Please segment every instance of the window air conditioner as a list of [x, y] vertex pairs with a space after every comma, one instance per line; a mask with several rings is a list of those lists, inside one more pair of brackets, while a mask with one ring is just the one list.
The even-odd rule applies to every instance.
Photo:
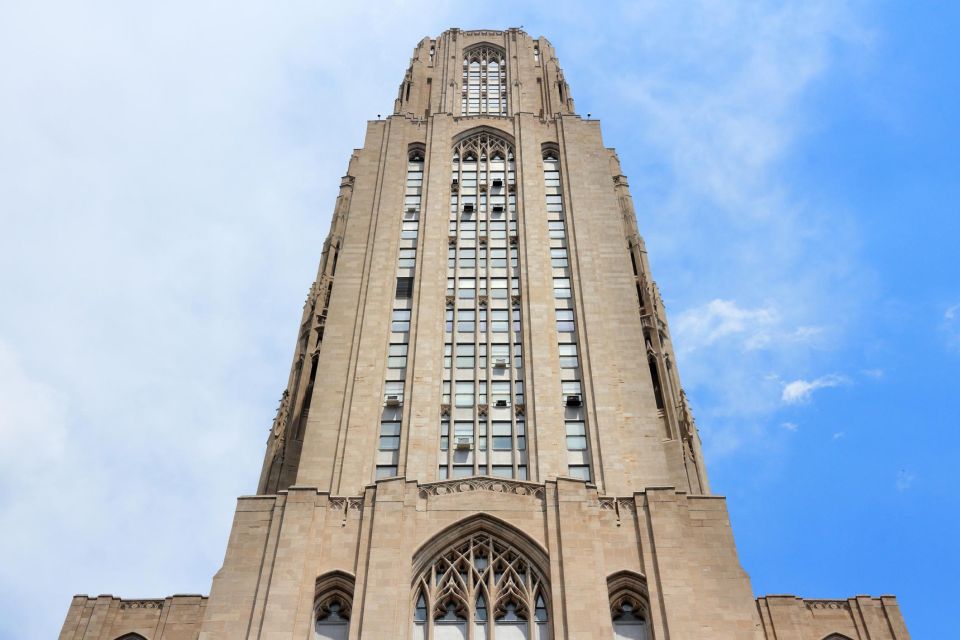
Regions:
[[386, 406], [393, 406], [393, 407], [401, 405], [401, 396], [397, 395], [386, 395]]
[[455, 449], [459, 451], [468, 451], [472, 449], [473, 442], [471, 436], [461, 436], [455, 438]]
[[494, 205], [492, 209], [493, 213], [501, 213], [504, 211], [504, 207], [501, 205]]
[[567, 395], [566, 398], [566, 406], [581, 406], [582, 403], [580, 395]]
[[479, 189], [482, 191], [486, 191], [487, 189], [487, 183], [485, 182], [480, 182], [479, 185]]
[[493, 179], [492, 184], [493, 187], [502, 187], [503, 183], [503, 180], [498, 178], [499, 179]]
[[415, 213], [417, 212], [417, 208], [415, 207], [407, 207], [406, 212], [409, 213]]
[[474, 210], [474, 205], [470, 203], [466, 203], [468, 204], [464, 204], [463, 211], [466, 213], [472, 213]]
[[494, 358], [494, 368], [506, 368], [508, 363], [508, 359], [504, 357], [499, 358]]
[[509, 401], [505, 399], [499, 399], [495, 401], [495, 405], [494, 406], [498, 408], [505, 408], [509, 406]]

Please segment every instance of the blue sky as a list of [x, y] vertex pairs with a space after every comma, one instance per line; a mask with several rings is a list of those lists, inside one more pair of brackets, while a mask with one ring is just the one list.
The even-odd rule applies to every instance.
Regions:
[[580, 112], [602, 120], [606, 144], [618, 148], [671, 320], [682, 377], [698, 417], [714, 491], [727, 496], [740, 556], [757, 592], [826, 597], [895, 593], [915, 639], [950, 636], [960, 565], [955, 542], [960, 536], [954, 458], [960, 451], [960, 272], [957, 259], [960, 85], [957, 7], [949, 3], [723, 2], [555, 3], [555, 13], [491, 1], [479, 9], [434, 2], [428, 17], [400, 2], [352, 7], [314, 3], [73, 2], [0, 3], [0, 321], [0, 638], [48, 638], [56, 635], [72, 593], [113, 593], [131, 598], [206, 591], [222, 559], [236, 496], [255, 490], [264, 440], [284, 383], [303, 300], [320, 255], [338, 185], [351, 149], [361, 145], [366, 119], [389, 113], [414, 43], [447, 28], [523, 28], [554, 42]]

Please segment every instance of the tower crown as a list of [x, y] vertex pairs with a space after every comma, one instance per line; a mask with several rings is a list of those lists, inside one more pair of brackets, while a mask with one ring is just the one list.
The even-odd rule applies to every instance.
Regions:
[[528, 113], [543, 119], [574, 113], [574, 104], [551, 44], [544, 38], [533, 38], [522, 30], [513, 28], [503, 31], [449, 29], [438, 38], [425, 38], [417, 45], [395, 102], [394, 114], [426, 119], [432, 114], [441, 113], [459, 117], [510, 117], [520, 113]]

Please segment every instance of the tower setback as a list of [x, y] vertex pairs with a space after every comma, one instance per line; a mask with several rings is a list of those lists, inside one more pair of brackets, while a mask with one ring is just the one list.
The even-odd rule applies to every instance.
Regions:
[[185, 594], [154, 600], [75, 596], [67, 614], [61, 640], [361, 639], [478, 640], [618, 639], [903, 640], [909, 637], [894, 596], [809, 601], [793, 596], [755, 597], [739, 563], [724, 499], [710, 493], [697, 430], [680, 382], [669, 325], [615, 150], [604, 147], [598, 121], [579, 117], [551, 43], [519, 31], [450, 31], [418, 43], [389, 118], [369, 122], [363, 147], [353, 153], [341, 185], [318, 273], [305, 303], [289, 377], [268, 440], [256, 495], [240, 497], [223, 565], [214, 577], [209, 597]]

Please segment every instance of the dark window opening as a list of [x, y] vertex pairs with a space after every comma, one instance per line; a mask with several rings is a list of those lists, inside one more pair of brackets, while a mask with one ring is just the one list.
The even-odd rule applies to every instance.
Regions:
[[398, 299], [407, 299], [412, 298], [414, 277], [397, 277], [396, 282], [395, 297]]

